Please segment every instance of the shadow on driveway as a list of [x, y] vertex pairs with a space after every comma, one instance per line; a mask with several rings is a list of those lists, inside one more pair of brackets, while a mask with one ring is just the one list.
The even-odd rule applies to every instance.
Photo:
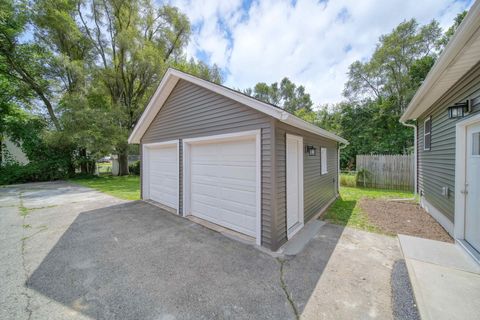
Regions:
[[[342, 227], [327, 224], [322, 229], [322, 240], [311, 242], [303, 252], [285, 262], [281, 273], [279, 260], [248, 245], [233, 240], [185, 219], [173, 215], [145, 202], [136, 201], [80, 213], [28, 280], [27, 286], [48, 297], [90, 317], [97, 319], [111, 318], [134, 319], [296, 319], [294, 308], [301, 313], [317, 283], [343, 231]], [[290, 302], [285, 292], [289, 294]]]

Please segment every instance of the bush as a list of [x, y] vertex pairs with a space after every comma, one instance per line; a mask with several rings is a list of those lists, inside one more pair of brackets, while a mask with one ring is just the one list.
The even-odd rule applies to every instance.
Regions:
[[68, 171], [63, 169], [64, 165], [55, 161], [44, 161], [40, 162], [31, 162], [25, 165], [21, 165], [17, 163], [9, 163], [0, 167], [0, 185], [19, 183], [56, 180], [67, 178], [69, 175]]
[[140, 161], [135, 161], [129, 165], [129, 173], [135, 175], [140, 175]]

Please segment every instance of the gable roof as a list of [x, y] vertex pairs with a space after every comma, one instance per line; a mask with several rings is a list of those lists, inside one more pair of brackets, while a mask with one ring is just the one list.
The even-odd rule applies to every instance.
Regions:
[[239, 92], [218, 84], [201, 79], [197, 77], [169, 67], [160, 84], [148, 104], [145, 110], [133, 130], [128, 140], [129, 143], [139, 143], [142, 137], [151, 123], [162, 107], [179, 80], [184, 80], [231, 99], [268, 115], [285, 123], [312, 133], [341, 143], [348, 144], [348, 141], [328, 131], [307, 122], [295, 116], [276, 106], [261, 101]]
[[472, 6], [464, 19], [440, 56], [417, 91], [400, 120], [401, 122], [416, 119], [420, 116], [436, 102], [459, 80], [473, 67], [480, 61], [480, 0], [477, 0]]

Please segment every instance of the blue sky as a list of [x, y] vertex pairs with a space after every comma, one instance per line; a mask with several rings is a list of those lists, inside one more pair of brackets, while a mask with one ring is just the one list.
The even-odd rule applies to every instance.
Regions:
[[367, 59], [373, 51], [380, 35], [390, 32], [394, 27], [404, 20], [415, 18], [423, 25], [434, 19], [438, 20], [442, 28], [448, 28], [458, 12], [469, 8], [473, 0], [460, 1], [446, 0], [333, 0], [327, 1], [305, 0], [267, 0], [263, 1], [239, 0], [168, 0], [171, 4], [180, 8], [189, 18], [192, 24], [193, 34], [186, 54], [211, 64], [216, 63], [223, 71], [226, 85], [235, 88], [244, 88], [253, 86], [257, 82], [275, 82], [286, 76], [296, 83], [305, 85], [316, 104], [340, 102], [348, 68], [353, 61]]

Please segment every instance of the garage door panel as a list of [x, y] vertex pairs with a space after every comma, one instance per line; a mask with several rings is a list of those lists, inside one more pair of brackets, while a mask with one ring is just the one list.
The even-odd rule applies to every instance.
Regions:
[[[255, 229], [256, 219], [252, 217], [247, 217], [240, 215], [235, 212], [230, 212], [226, 211], [228, 215], [228, 219], [222, 219], [217, 223], [225, 226], [232, 229], [243, 233], [253, 237], [255, 236]], [[221, 216], [225, 218], [225, 214]]]
[[220, 177], [227, 179], [236, 179], [241, 181], [245, 181], [254, 182], [256, 173], [255, 170], [255, 166], [246, 167], [242, 166], [222, 166], [218, 168], [218, 170]]
[[155, 198], [159, 198], [163, 193], [166, 196], [172, 197], [176, 197], [178, 192], [171, 187], [174, 185], [175, 181], [171, 181], [173, 182], [169, 184], [171, 185], [159, 185], [155, 184], [151, 185], [150, 192], [151, 197], [154, 196]]
[[148, 161], [147, 167], [149, 171], [144, 174], [148, 176], [149, 198], [160, 203], [175, 209], [178, 208], [178, 186], [179, 182], [178, 171], [178, 150], [176, 145], [165, 145], [167, 146], [154, 147], [148, 148], [146, 161]]
[[197, 196], [207, 196], [214, 199], [219, 197], [219, 187], [215, 185], [194, 183], [193, 185], [192, 183], [191, 193], [192, 191], [191, 199], [193, 200]]
[[[255, 182], [250, 181], [242, 179], [237, 179], [221, 177], [208, 176], [196, 175], [192, 175], [192, 180], [194, 181], [192, 184], [192, 188], [200, 188], [204, 186], [206, 187], [213, 186], [218, 186], [224, 188], [231, 188], [237, 190], [255, 192], [256, 188]], [[252, 179], [256, 178], [253, 175]]]
[[213, 206], [211, 200], [206, 197], [199, 196], [195, 199], [195, 203], [192, 207], [192, 211], [197, 213], [195, 215], [207, 220], [212, 221], [216, 223], [221, 220], [222, 209], [217, 206]]
[[233, 213], [238, 214], [245, 215], [249, 217], [253, 217], [253, 219], [256, 215], [255, 206], [247, 205], [246, 204], [232, 201], [225, 201], [225, 200], [220, 203], [221, 208]]
[[190, 213], [199, 217], [254, 237], [256, 233], [256, 194], [257, 190], [256, 177], [256, 145], [254, 139], [245, 139], [240, 141], [214, 142], [190, 145], [190, 170], [191, 178]]
[[254, 192], [248, 192], [231, 189], [226, 188], [222, 188], [221, 191], [221, 199], [224, 201], [229, 201], [235, 203], [241, 204], [247, 206], [254, 206], [256, 198]]
[[165, 164], [153, 161], [151, 161], [152, 175], [159, 175], [163, 177], [165, 177], [176, 178], [177, 176], [176, 172], [177, 168], [177, 164], [175, 163], [169, 164]]

